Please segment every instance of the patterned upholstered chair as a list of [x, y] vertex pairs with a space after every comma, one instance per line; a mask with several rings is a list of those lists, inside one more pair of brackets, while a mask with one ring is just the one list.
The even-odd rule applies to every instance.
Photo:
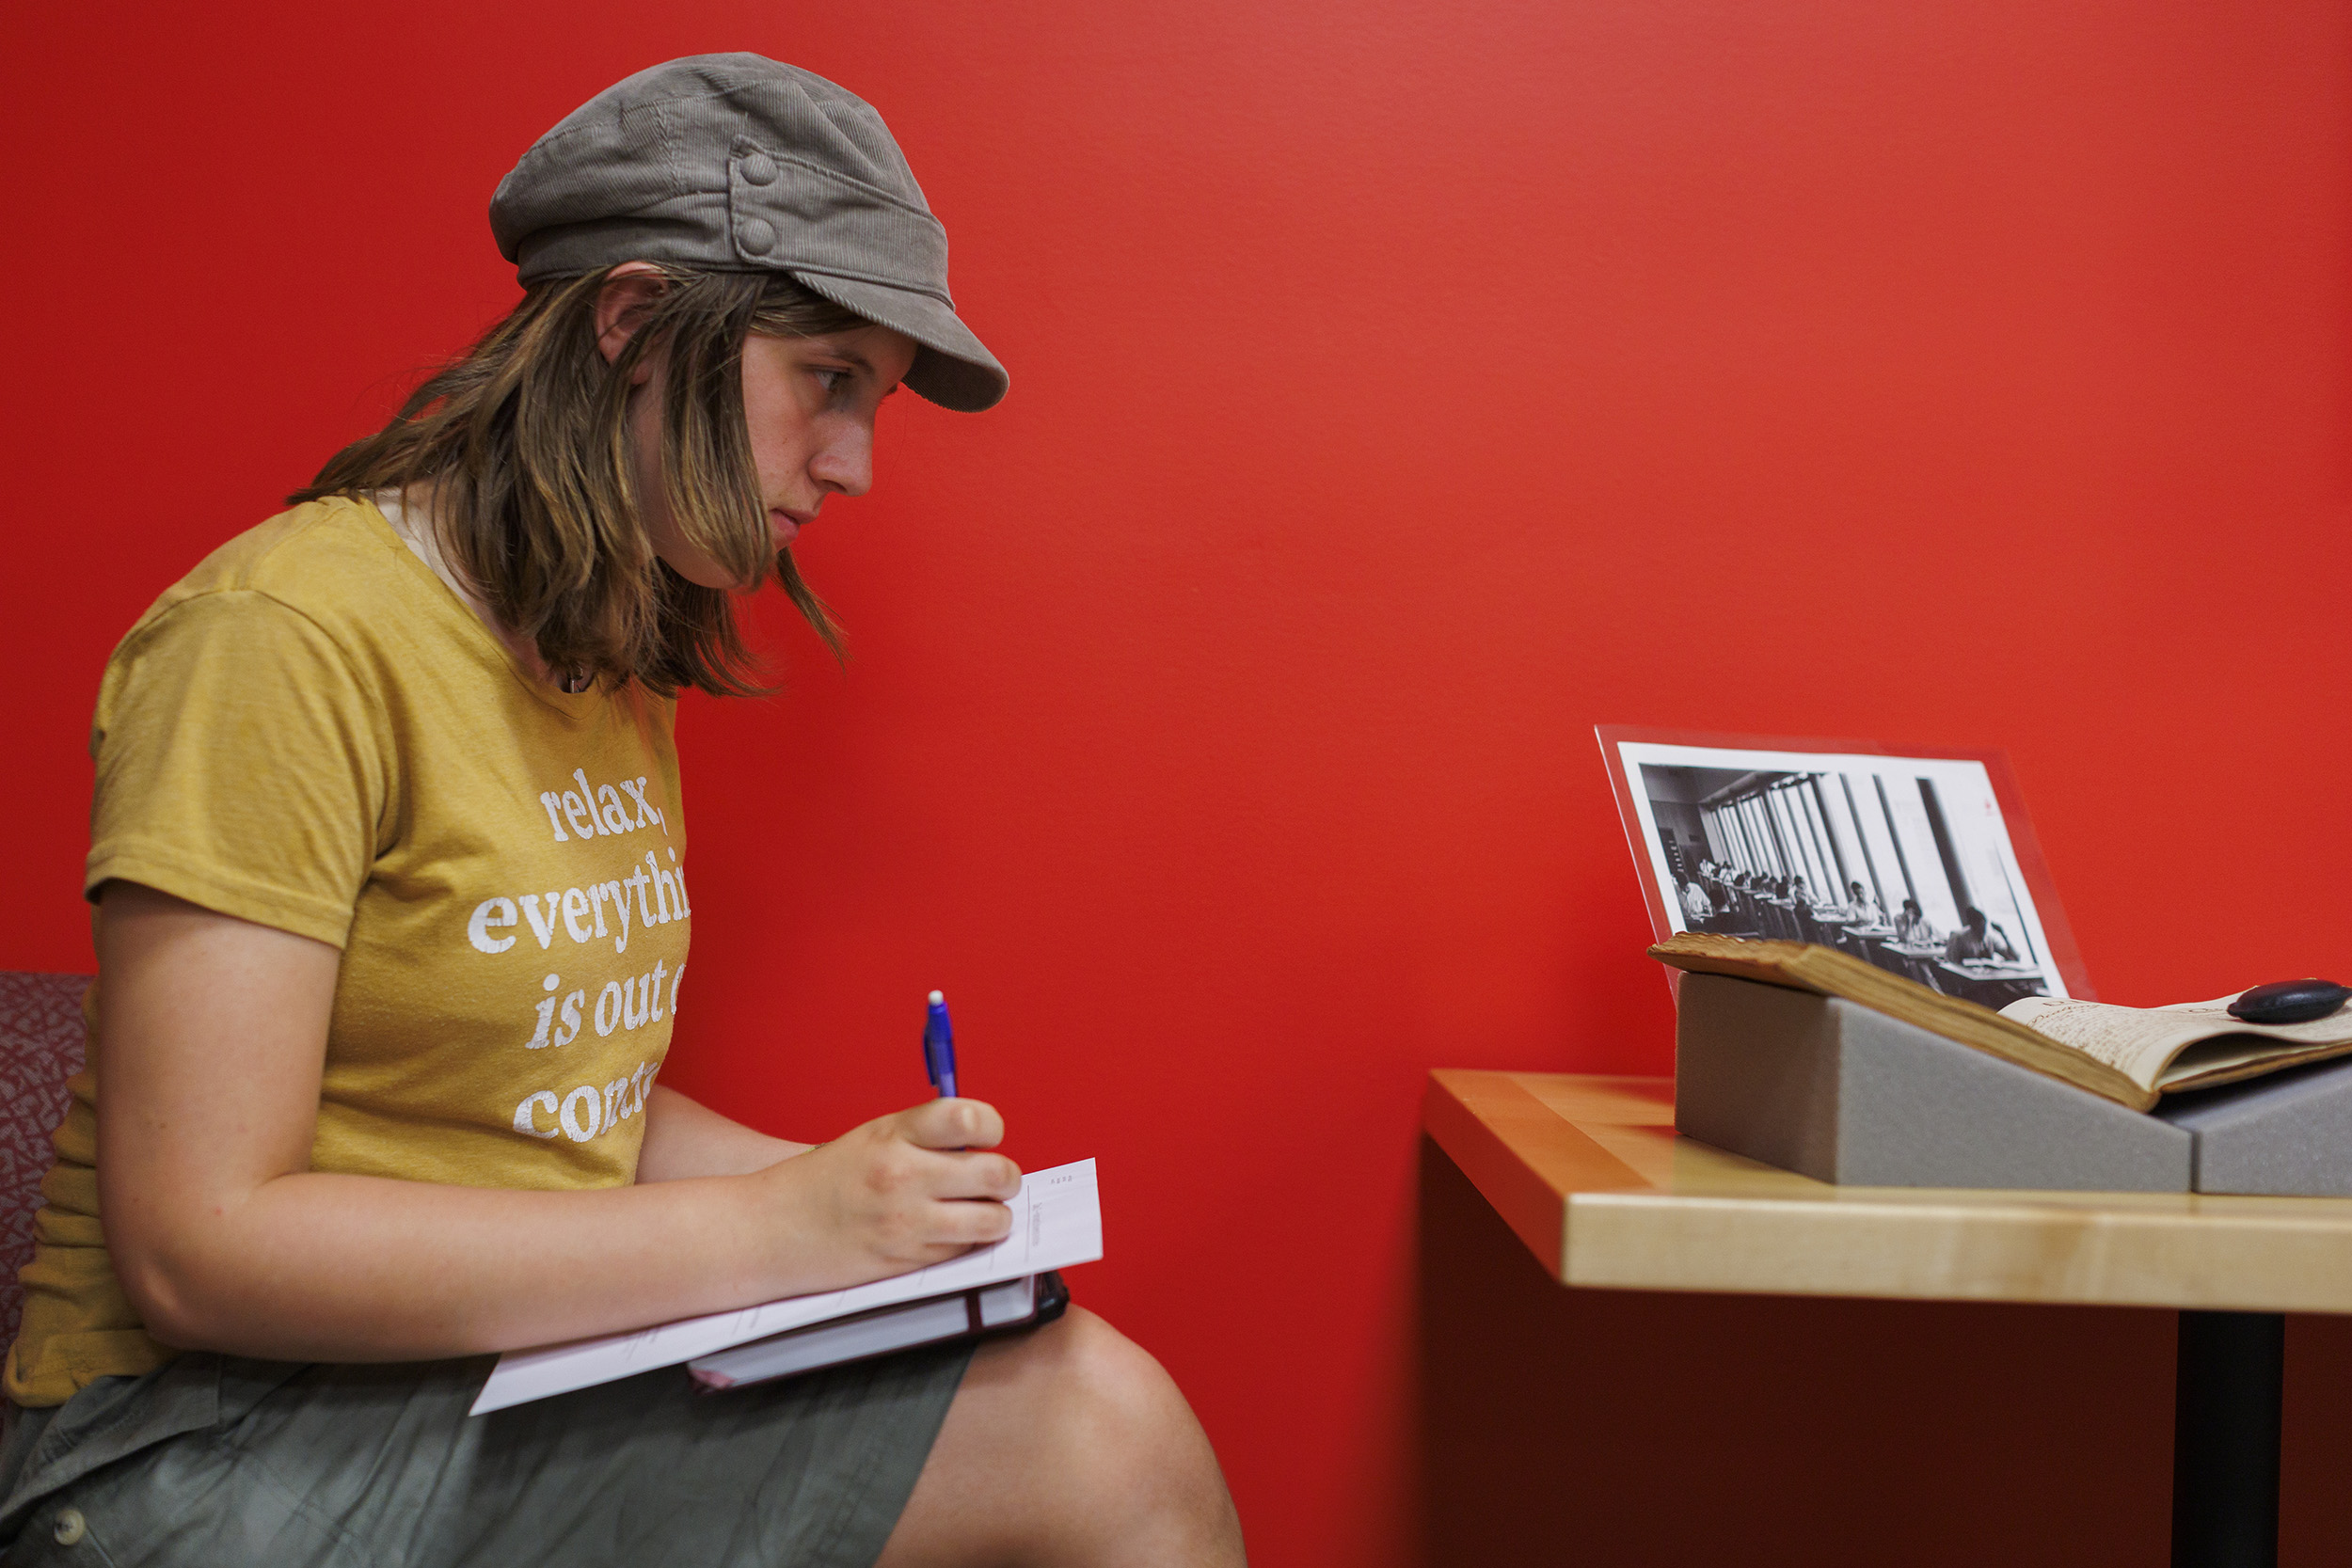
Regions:
[[56, 1157], [50, 1133], [63, 1117], [69, 1098], [66, 1083], [85, 1064], [86, 1039], [81, 1005], [89, 976], [0, 972], [0, 1351], [13, 1341], [23, 1311], [18, 1272], [32, 1257], [40, 1182]]

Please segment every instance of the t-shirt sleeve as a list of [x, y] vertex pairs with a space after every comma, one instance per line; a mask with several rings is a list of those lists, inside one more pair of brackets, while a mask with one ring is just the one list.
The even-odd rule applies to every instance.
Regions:
[[86, 895], [115, 878], [138, 882], [208, 909], [342, 946], [375, 853], [389, 795], [380, 706], [336, 642], [310, 619], [263, 593], [237, 590], [203, 594], [164, 610], [137, 626], [117, 650], [103, 676], [91, 741], [96, 776]]

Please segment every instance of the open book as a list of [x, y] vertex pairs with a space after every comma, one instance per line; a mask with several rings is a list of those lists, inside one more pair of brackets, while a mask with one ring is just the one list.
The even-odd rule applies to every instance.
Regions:
[[962, 1297], [965, 1292], [1101, 1259], [1104, 1247], [1094, 1160], [1088, 1160], [1026, 1174], [1011, 1204], [1012, 1228], [1005, 1240], [920, 1270], [847, 1289], [827, 1291], [501, 1356], [469, 1413], [473, 1416], [689, 1361], [772, 1336], [891, 1306], [946, 1296]]
[[2025, 997], [1996, 1012], [1974, 1003], [1942, 994], [1834, 948], [1792, 942], [1746, 940], [1686, 931], [1649, 948], [1650, 956], [1687, 972], [1721, 974], [1846, 999], [2139, 1110], [2149, 1110], [2167, 1093], [2226, 1083], [2352, 1052], [2352, 1009], [2303, 1024], [2259, 1025], [2243, 1022], [2225, 1012], [2231, 998], [2146, 1010], [2048, 996]]

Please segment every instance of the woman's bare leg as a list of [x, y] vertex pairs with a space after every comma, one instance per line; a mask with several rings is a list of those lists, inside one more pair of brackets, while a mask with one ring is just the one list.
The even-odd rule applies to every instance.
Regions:
[[1089, 1312], [1073, 1307], [1060, 1321], [1027, 1335], [988, 1341], [976, 1354], [911, 1498], [876, 1568], [1234, 1568], [1245, 1562], [1239, 1524], [1211, 1446], [1179, 1390], [1153, 1358]]

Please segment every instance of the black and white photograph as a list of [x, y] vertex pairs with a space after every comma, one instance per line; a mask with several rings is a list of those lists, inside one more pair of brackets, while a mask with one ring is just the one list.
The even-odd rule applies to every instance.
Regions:
[[1745, 750], [1621, 741], [1617, 745], [1640, 840], [1634, 847], [1671, 930], [1831, 945], [1938, 991], [1997, 1007], [2025, 996], [2069, 994], [1985, 767], [1981, 761]]

